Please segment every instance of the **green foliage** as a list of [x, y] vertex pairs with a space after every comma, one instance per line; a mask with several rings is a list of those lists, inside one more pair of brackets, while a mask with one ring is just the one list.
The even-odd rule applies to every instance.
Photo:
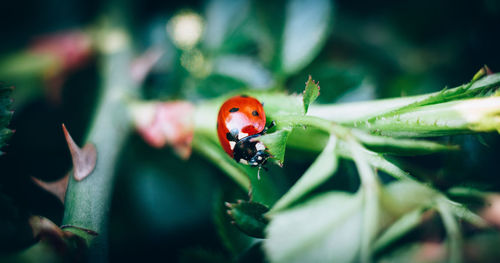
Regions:
[[307, 113], [310, 104], [316, 100], [319, 95], [320, 89], [320, 88], [317, 82], [316, 84], [310, 75], [306, 83], [305, 89], [303, 93], [304, 112]]
[[[8, 129], [7, 127], [12, 117], [13, 113], [10, 109], [11, 101], [10, 94], [13, 88], [7, 87], [0, 82], [0, 151], [5, 144], [12, 134], [12, 130]], [[1, 150], [0, 155], [2, 154]]]
[[267, 148], [272, 154], [272, 158], [278, 161], [278, 164], [281, 165], [283, 164], [285, 155], [286, 143], [291, 132], [291, 128], [284, 128], [280, 130], [273, 133], [267, 134], [259, 138], [259, 142], [260, 141], [265, 144]]
[[229, 208], [228, 213], [231, 217], [235, 225], [242, 231], [248, 235], [253, 237], [260, 238], [265, 238], [264, 230], [268, 223], [268, 219], [264, 217], [264, 214], [268, 212], [269, 208], [262, 204], [254, 202], [248, 202], [240, 200], [237, 203], [233, 204], [228, 203], [225, 205]]
[[[121, 243], [130, 240], [149, 241], [141, 251], [141, 255], [167, 250], [182, 262], [270, 261], [275, 262], [366, 262], [389, 259], [413, 263], [424, 242], [411, 231], [430, 223], [445, 236], [430, 237], [442, 241], [442, 261], [460, 262], [469, 236], [461, 227], [472, 225], [476, 234], [489, 225], [468, 201], [482, 202], [488, 195], [479, 188], [485, 185], [496, 191], [500, 186], [491, 175], [497, 170], [481, 168], [494, 162], [500, 128], [500, 76], [483, 67], [468, 83], [433, 93], [444, 84], [459, 82], [470, 73], [456, 74], [454, 66], [468, 72], [470, 66], [456, 50], [470, 50], [462, 43], [436, 45], [425, 37], [425, 44], [409, 41], [423, 35], [407, 29], [418, 25], [394, 23], [396, 18], [375, 19], [346, 12], [350, 7], [327, 0], [248, 1], [207, 0], [203, 10], [181, 10], [170, 18], [147, 18], [151, 25], [134, 24], [135, 13], [128, 5], [120, 3], [105, 12], [101, 22], [88, 26], [94, 55], [100, 63], [94, 78], [102, 81], [95, 99], [97, 103], [90, 124], [80, 120], [78, 128], [88, 127], [88, 135], [79, 135], [97, 146], [96, 169], [81, 182], [70, 177], [61, 223], [72, 225], [63, 229], [88, 241], [90, 261], [107, 261], [108, 244], [114, 245], [122, 258], [130, 260]], [[218, 108], [227, 98], [238, 94], [252, 95], [264, 104], [268, 125], [274, 120], [277, 126], [258, 138], [272, 157], [262, 169], [235, 162], [219, 145], [216, 130]], [[15, 95], [21, 98], [38, 98], [44, 91], [58, 91], [56, 84], [72, 77], [68, 70], [52, 76], [55, 58], [31, 55], [28, 50], [4, 57], [0, 62], [0, 78], [23, 80], [23, 90]], [[128, 148], [128, 134], [135, 125], [153, 120], [162, 124], [148, 136], [162, 133], [178, 135], [177, 115], [186, 115], [186, 133], [165, 142], [192, 150], [189, 160], [180, 160], [166, 149], [157, 150], [143, 143], [146, 152]], [[128, 116], [135, 106], [167, 103], [182, 100], [194, 108], [192, 116], [184, 112]], [[0, 85], [0, 149], [11, 133], [7, 126], [11, 117], [9, 89]], [[38, 243], [23, 252], [53, 256], [45, 248], [46, 243]], [[455, 135], [480, 133], [486, 138], [481, 146], [470, 138]], [[151, 49], [158, 49], [158, 58], [145, 64]], [[114, 185], [115, 174], [124, 173], [120, 180], [133, 182]], [[25, 89], [35, 82], [50, 89]], [[467, 191], [442, 190], [467, 184]], [[144, 76], [135, 79], [136, 63]], [[404, 94], [412, 96], [374, 100], [378, 97], [398, 96]], [[321, 96], [318, 82], [313, 81], [311, 75], [322, 82]], [[188, 23], [176, 28], [178, 22], [185, 18]], [[146, 53], [136, 60], [134, 51]], [[68, 84], [64, 91], [70, 94], [73, 85]], [[403, 239], [414, 246], [400, 246]], [[189, 206], [202, 199], [204, 205]], [[111, 209], [112, 192], [117, 196]], [[460, 178], [473, 173], [476, 178]], [[389, 12], [400, 14], [395, 6]], [[84, 233], [99, 232], [96, 237]], [[371, 4], [359, 8], [373, 9]], [[400, 249], [407, 253], [391, 253]], [[195, 219], [188, 217], [195, 210]]]
[[287, 75], [295, 73], [311, 62], [314, 57], [318, 54], [321, 47], [325, 41], [331, 25], [333, 9], [333, 5], [331, 1], [325, 0], [316, 0], [312, 1], [302, 0], [292, 0], [287, 2], [286, 11], [286, 17], [283, 31], [281, 55], [281, 70]]
[[264, 247], [268, 256], [272, 262], [310, 262], [326, 261], [351, 262], [357, 260], [357, 254], [360, 248], [360, 239], [362, 232], [362, 214], [360, 210], [362, 204], [360, 196], [339, 192], [329, 192], [315, 197], [308, 201], [294, 208], [273, 215], [267, 231], [268, 238], [264, 242]]
[[335, 151], [337, 140], [335, 136], [332, 135], [324, 149], [315, 161], [301, 177], [297, 183], [283, 196], [278, 201], [272, 208], [272, 212], [275, 212], [285, 208], [314, 189], [316, 187], [327, 180], [331, 176], [334, 174], [337, 167], [337, 157]]

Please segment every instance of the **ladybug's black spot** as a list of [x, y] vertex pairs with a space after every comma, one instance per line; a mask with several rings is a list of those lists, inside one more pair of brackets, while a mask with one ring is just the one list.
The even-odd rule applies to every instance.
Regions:
[[259, 114], [255, 109], [252, 113], [253, 116], [259, 116]]
[[249, 97], [247, 96], [249, 95], [240, 95], [240, 97], [245, 98]]
[[238, 108], [232, 108], [228, 111], [231, 112], [236, 112], [240, 109]]

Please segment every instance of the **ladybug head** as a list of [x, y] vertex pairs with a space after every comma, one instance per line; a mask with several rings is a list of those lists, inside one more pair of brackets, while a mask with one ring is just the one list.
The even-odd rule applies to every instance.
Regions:
[[266, 152], [266, 148], [263, 143], [255, 139], [262, 135], [260, 134], [257, 134], [245, 137], [236, 142], [234, 147], [233, 158], [238, 162], [249, 165], [253, 167], [262, 167], [267, 161], [270, 156], [270, 154]]

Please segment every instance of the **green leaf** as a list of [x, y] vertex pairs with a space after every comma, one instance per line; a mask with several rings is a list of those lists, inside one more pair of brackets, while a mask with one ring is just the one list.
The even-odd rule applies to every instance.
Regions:
[[291, 128], [284, 128], [273, 133], [267, 134], [260, 137], [259, 140], [267, 147], [268, 151], [272, 154], [272, 158], [277, 160], [281, 166], [284, 162], [285, 150], [288, 137], [291, 132]]
[[234, 204], [226, 203], [226, 206], [229, 208], [228, 213], [234, 221], [233, 221], [236, 226], [243, 232], [252, 237], [261, 238], [265, 238], [264, 230], [268, 223], [268, 219], [262, 216], [269, 211], [269, 208], [262, 204], [255, 202], [249, 202], [240, 200]]
[[379, 251], [385, 248], [392, 243], [396, 241], [404, 235], [419, 225], [422, 220], [422, 216], [423, 210], [419, 209], [418, 209], [406, 214], [393, 224], [384, 232], [382, 234], [376, 241], [374, 245], [374, 250]]
[[485, 221], [482, 217], [473, 212], [463, 205], [459, 203], [451, 202], [447, 203], [449, 204], [450, 209], [455, 216], [466, 221], [475, 226], [479, 228], [484, 228], [489, 226], [489, 223]]
[[427, 186], [412, 180], [400, 180], [387, 185], [382, 193], [381, 201], [385, 211], [387, 211], [392, 217], [399, 217], [402, 215], [419, 208], [431, 206], [431, 203], [439, 196], [439, 192]]
[[252, 58], [247, 56], [231, 55], [227, 55], [216, 58], [213, 63], [213, 68], [212, 70], [213, 74], [217, 74], [230, 77], [240, 81], [244, 83], [250, 87], [248, 88], [259, 89], [264, 89], [269, 88], [273, 85], [273, 81], [271, 77], [271, 73], [266, 69], [256, 60]]
[[360, 260], [363, 262], [370, 262], [372, 258], [373, 242], [376, 234], [381, 227], [380, 210], [380, 203], [379, 201], [381, 188], [379, 180], [372, 166], [369, 164], [363, 151], [364, 147], [360, 145], [357, 141], [350, 137], [347, 142], [349, 146], [352, 156], [357, 168], [361, 181], [361, 187], [359, 191], [361, 193], [363, 200], [363, 217], [360, 253]]
[[197, 248], [189, 248], [181, 250], [179, 257], [177, 262], [182, 263], [195, 263], [199, 262], [210, 263], [226, 263], [233, 262], [228, 257], [221, 252], [215, 251], [213, 249], [196, 247]]
[[[304, 115], [304, 110], [302, 96], [296, 95], [289, 95], [281, 93], [262, 93], [253, 95], [261, 101], [264, 105], [264, 108], [267, 116], [271, 118], [278, 115]], [[249, 95], [252, 95], [250, 92]]]
[[446, 230], [447, 236], [446, 243], [447, 241], [449, 251], [448, 258], [448, 262], [462, 262], [463, 252], [463, 239], [461, 231], [458, 223], [448, 204], [450, 202], [444, 198], [437, 200], [437, 209], [441, 217], [444, 226]]
[[274, 214], [267, 230], [268, 239], [264, 240], [264, 249], [271, 262], [354, 262], [359, 250], [362, 227], [361, 196], [338, 192], [330, 192], [317, 196], [309, 201], [291, 209]]
[[219, 50], [224, 44], [225, 39], [242, 23], [247, 15], [250, 8], [249, 1], [245, 0], [209, 0], [206, 10], [206, 19], [205, 30], [203, 38], [204, 43], [210, 50]]
[[201, 134], [195, 134], [192, 144], [193, 149], [200, 153], [210, 160], [211, 160], [233, 180], [241, 187], [245, 190], [249, 191], [250, 187], [250, 181], [247, 176], [246, 172], [224, 152], [220, 146], [216, 145], [209, 140]]
[[314, 189], [333, 175], [337, 168], [338, 159], [335, 153], [337, 138], [334, 136], [330, 136], [330, 139], [322, 152], [302, 176], [293, 186], [274, 206], [271, 211], [272, 212], [280, 211], [288, 206]]
[[255, 241], [255, 239], [244, 234], [230, 223], [232, 219], [227, 213], [227, 211], [223, 201], [224, 196], [220, 192], [216, 192], [216, 196], [213, 205], [213, 209], [212, 216], [214, 224], [216, 228], [217, 233], [225, 248], [234, 256], [238, 255], [249, 249]]
[[314, 102], [319, 95], [320, 85], [319, 87], [319, 82], [316, 82], [316, 84], [310, 75], [307, 82], [306, 81], [306, 86], [304, 92], [303, 91], [303, 96], [304, 112], [307, 113], [310, 104]]
[[327, 37], [331, 20], [331, 16], [333, 8], [332, 2], [328, 0], [289, 0], [286, 9], [286, 17], [282, 41], [281, 60], [281, 68], [283, 72], [288, 75], [295, 73], [311, 62], [319, 52]]
[[[10, 109], [12, 101], [10, 97], [11, 91], [12, 93], [12, 88], [4, 86], [0, 82], [0, 150], [5, 145], [7, 140], [9, 139], [13, 132], [9, 129], [7, 127], [10, 122], [13, 113]], [[2, 154], [1, 150], [0, 155]]]

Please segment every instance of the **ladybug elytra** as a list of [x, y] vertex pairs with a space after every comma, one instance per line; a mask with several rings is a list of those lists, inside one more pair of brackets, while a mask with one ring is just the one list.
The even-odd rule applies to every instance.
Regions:
[[217, 126], [217, 131], [219, 140], [225, 152], [237, 162], [260, 168], [265, 164], [270, 155], [266, 152], [266, 148], [264, 144], [256, 139], [267, 131], [266, 122], [266, 116], [262, 104], [255, 98], [244, 95], [239, 95], [230, 98], [222, 105], [218, 113]]

